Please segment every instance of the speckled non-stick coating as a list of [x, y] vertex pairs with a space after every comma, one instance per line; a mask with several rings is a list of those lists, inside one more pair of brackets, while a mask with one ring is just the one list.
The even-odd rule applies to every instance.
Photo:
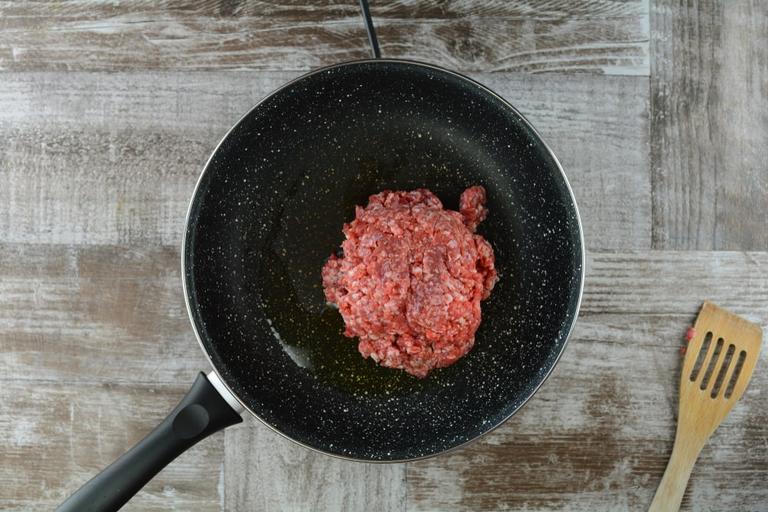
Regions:
[[[537, 389], [557, 361], [577, 315], [583, 277], [583, 251], [578, 214], [566, 180], [553, 155], [519, 113], [493, 93], [464, 77], [435, 67], [400, 61], [379, 60], [349, 63], [312, 73], [277, 91], [248, 113], [219, 145], [203, 173], [191, 205], [184, 250], [185, 283], [194, 327], [208, 356], [227, 385], [251, 412], [284, 435], [309, 447], [335, 455], [364, 460], [387, 461], [426, 457], [456, 447], [486, 433], [512, 415]], [[436, 193], [448, 208], [456, 208], [461, 191], [478, 183], [487, 189], [490, 214], [479, 230], [493, 245], [500, 279], [490, 299], [483, 303], [483, 318], [473, 350], [454, 365], [419, 380], [400, 371], [382, 368], [357, 353], [357, 341], [342, 336], [343, 323], [337, 311], [325, 304], [320, 274], [324, 261], [342, 242], [341, 225], [353, 218], [355, 205], [365, 204], [368, 196], [381, 190], [425, 187]]]

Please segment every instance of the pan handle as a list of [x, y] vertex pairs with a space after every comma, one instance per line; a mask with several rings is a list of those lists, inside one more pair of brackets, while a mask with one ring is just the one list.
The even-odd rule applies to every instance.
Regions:
[[150, 433], [136, 445], [84, 485], [57, 508], [57, 512], [106, 512], [117, 511], [151, 479], [162, 469], [187, 449], [208, 436], [224, 428], [242, 421], [242, 417], [233, 408], [229, 399], [233, 398], [223, 387], [224, 397], [218, 389], [223, 388], [213, 372], [210, 379], [201, 372], [186, 395], [167, 417]]
[[368, 0], [359, 0], [360, 6], [365, 23], [369, 41], [371, 45], [373, 58], [381, 58], [380, 50], [368, 3]]

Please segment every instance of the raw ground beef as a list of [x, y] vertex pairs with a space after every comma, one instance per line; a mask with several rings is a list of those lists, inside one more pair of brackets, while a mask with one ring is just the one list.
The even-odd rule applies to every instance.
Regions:
[[343, 257], [331, 256], [321, 271], [327, 302], [337, 305], [346, 325], [345, 336], [359, 338], [359, 351], [365, 357], [370, 357], [383, 366], [402, 369], [418, 377], [425, 377], [430, 370], [450, 365], [468, 352], [474, 344], [474, 336], [481, 319], [480, 301], [488, 298], [497, 279], [492, 248], [483, 237], [474, 233], [476, 227], [487, 216], [485, 189], [475, 185], [461, 194], [459, 212], [444, 209], [440, 200], [430, 190], [386, 191], [371, 196], [366, 207], [357, 207], [354, 221], [344, 225]]

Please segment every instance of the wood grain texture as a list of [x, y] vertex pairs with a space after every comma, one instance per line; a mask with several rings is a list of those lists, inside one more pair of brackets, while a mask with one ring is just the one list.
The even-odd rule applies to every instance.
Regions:
[[[140, 73], [118, 74], [78, 73], [0, 73], [0, 171], [5, 185], [0, 189], [0, 229], [6, 242], [68, 244], [171, 245], [180, 244], [187, 205], [199, 172], [221, 136], [258, 100], [292, 77], [296, 73]], [[648, 164], [648, 81], [633, 77], [553, 76], [530, 76], [515, 74], [481, 74], [473, 75], [509, 100], [526, 115], [561, 159], [581, 209], [589, 250], [650, 248], [651, 240], [651, 188]]]
[[[0, 379], [94, 383], [148, 383], [157, 384], [186, 382], [187, 376], [208, 367], [189, 325], [182, 295], [178, 247], [154, 247], [146, 249], [104, 246], [61, 246], [46, 244], [0, 244], [0, 365], [3, 369]], [[583, 314], [595, 314], [607, 311], [640, 315], [660, 313], [686, 315], [705, 297], [740, 314], [751, 314], [765, 310], [768, 291], [765, 274], [768, 263], [764, 253], [654, 253], [591, 254], [587, 261], [588, 277], [582, 307]]]
[[281, 437], [265, 426], [254, 421], [225, 431], [225, 510], [278, 510], [288, 512], [327, 511], [406, 512], [405, 464], [367, 464], [341, 460], [311, 451]]
[[[51, 510], [98, 471], [110, 463], [152, 429], [178, 401], [187, 389], [177, 386], [112, 385], [105, 381], [97, 385], [81, 385], [58, 382], [37, 382], [33, 384], [3, 379], [0, 390], [0, 508], [5, 511], [26, 511]], [[185, 511], [219, 511], [221, 502], [222, 467], [224, 455], [224, 436], [218, 433], [177, 459], [144, 488], [123, 510], [128, 511], [158, 512], [170, 510]], [[189, 374], [186, 380], [192, 381], [194, 374]]]
[[697, 312], [703, 300], [707, 299], [760, 325], [768, 326], [768, 303], [765, 299], [768, 295], [768, 252], [700, 252], [652, 251], [644, 252], [605, 254], [587, 254], [587, 276], [581, 312], [587, 314], [612, 312], [630, 315], [646, 315], [657, 314], [690, 316]]
[[3, 370], [0, 379], [56, 382], [157, 384], [187, 382], [196, 372], [207, 368], [208, 364], [198, 346], [188, 320], [182, 292], [179, 251], [176, 247], [143, 249], [106, 246], [72, 246], [0, 244], [0, 366]]
[[[181, 3], [175, 1], [85, 2], [80, 1], [0, 2], [0, 70], [192, 70], [233, 69], [304, 70], [352, 59], [367, 58], [370, 53], [357, 3], [353, 0], [275, 1], [201, 0]], [[463, 0], [444, 1], [378, 0], [370, 3], [384, 57], [423, 60], [466, 71], [584, 72], [615, 74], [648, 75], [648, 0], [549, 1]]]
[[[456, 453], [406, 465], [361, 465], [321, 456], [290, 443], [252, 419], [206, 441], [173, 463], [124, 509], [129, 511], [326, 510], [417, 512], [524, 510], [618, 511], [646, 509], [661, 478], [674, 439], [681, 338], [705, 297], [768, 328], [768, 252], [702, 252], [715, 249], [768, 251], [768, 3], [755, 0], [597, 0], [591, 1], [371, 0], [384, 56], [422, 59], [466, 72], [500, 93], [526, 115], [558, 155], [573, 186], [585, 226], [588, 274], [581, 316], [568, 348], [550, 379], [520, 413], [494, 433]], [[183, 394], [196, 372], [207, 367], [189, 326], [181, 292], [178, 250], [188, 201], [201, 167], [221, 136], [256, 101], [302, 71], [370, 54], [355, 0], [60, 2], [0, 2], [0, 447], [0, 510], [47, 510], [151, 429]], [[683, 500], [683, 511], [768, 511], [768, 351], [764, 350], [748, 390], [703, 450]]]
[[[298, 448], [252, 420], [226, 434], [223, 497], [226, 510], [261, 509], [300, 510], [359, 510], [361, 502], [374, 510], [401, 510], [405, 498], [408, 510], [496, 510], [508, 508], [591, 510], [635, 510], [648, 505], [668, 458], [674, 433], [679, 345], [703, 298], [709, 298], [768, 327], [768, 253], [627, 252], [590, 255], [582, 315], [573, 339], [552, 378], [515, 419], [480, 442], [454, 454], [408, 466], [406, 499], [402, 485], [403, 466], [369, 466], [343, 462]], [[77, 382], [77, 404], [106, 403], [99, 393], [128, 388], [124, 395], [108, 395], [114, 403], [127, 403], [119, 411], [101, 410], [110, 420], [99, 429], [109, 437], [103, 446], [118, 452], [151, 426], [184, 391], [170, 381], [188, 382], [203, 361], [182, 312], [176, 248], [127, 249], [85, 245], [73, 248], [50, 245], [0, 245], [0, 268], [3, 272], [0, 351], [4, 373], [0, 409], [12, 412], [8, 421], [28, 418], [42, 403], [65, 404], [76, 398], [54, 394], [63, 382]], [[768, 371], [768, 353], [764, 353], [746, 396], [704, 450], [684, 503], [688, 510], [721, 510], [725, 505], [737, 510], [757, 510], [768, 498], [764, 483], [768, 477]], [[143, 421], [121, 445], [121, 415], [132, 414], [146, 390], [142, 380], [169, 391], [164, 403], [135, 417]], [[57, 430], [33, 428], [29, 444], [63, 442]], [[19, 475], [14, 494], [0, 496], [21, 509], [37, 502], [18, 487]], [[22, 466], [23, 480], [41, 481], [37, 466]], [[46, 465], [67, 464], [68, 451], [49, 454]], [[156, 505], [137, 501], [136, 510], [152, 509]], [[77, 439], [92, 439], [95, 434], [88, 430]], [[190, 505], [189, 510], [207, 510], [208, 505]], [[154, 485], [170, 485], [162, 474]], [[51, 480], [47, 487], [67, 484]]]
[[768, 53], [768, 2], [740, 0], [729, 2], [710, 0], [683, 2], [672, 0], [654, 0], [652, 4], [651, 153], [654, 190], [654, 247], [662, 249], [713, 249], [768, 250]]
[[[444, 511], [550, 510], [597, 511], [645, 510], [649, 505], [668, 460], [674, 438], [680, 358], [679, 351], [685, 332], [705, 297], [742, 313], [765, 328], [768, 324], [766, 253], [670, 253], [599, 254], [590, 259], [584, 308], [571, 341], [553, 375], [525, 408], [498, 430], [473, 445], [450, 455], [407, 465], [408, 511]], [[763, 510], [768, 500], [768, 395], [768, 354], [764, 350], [748, 391], [702, 451], [683, 502], [683, 510], [704, 511], [737, 510]]]

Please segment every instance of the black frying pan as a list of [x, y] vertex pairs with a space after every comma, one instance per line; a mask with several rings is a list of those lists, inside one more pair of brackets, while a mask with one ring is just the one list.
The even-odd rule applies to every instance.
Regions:
[[[402, 461], [431, 456], [460, 446], [492, 430], [516, 412], [538, 389], [559, 358], [577, 316], [583, 283], [584, 251], [579, 218], [571, 190], [556, 158], [527, 121], [507, 102], [467, 77], [430, 65], [397, 60], [371, 60], [347, 63], [312, 72], [282, 87], [258, 104], [229, 131], [204, 168], [189, 209], [182, 259], [185, 295], [194, 330], [214, 369], [207, 377], [201, 373], [189, 394], [155, 431], [70, 498], [59, 510], [116, 510], [178, 454], [215, 431], [240, 421], [244, 409], [292, 441], [331, 455], [362, 461]], [[354, 205], [365, 204], [369, 195], [385, 189], [430, 188], [448, 208], [457, 209], [459, 194], [468, 186], [481, 184], [487, 189], [490, 215], [478, 230], [493, 245], [500, 279], [489, 300], [483, 303], [483, 318], [473, 350], [454, 365], [418, 379], [397, 370], [383, 368], [358, 354], [356, 341], [344, 337], [340, 314], [325, 304], [320, 275], [324, 261], [342, 242], [341, 225], [353, 217]]]

